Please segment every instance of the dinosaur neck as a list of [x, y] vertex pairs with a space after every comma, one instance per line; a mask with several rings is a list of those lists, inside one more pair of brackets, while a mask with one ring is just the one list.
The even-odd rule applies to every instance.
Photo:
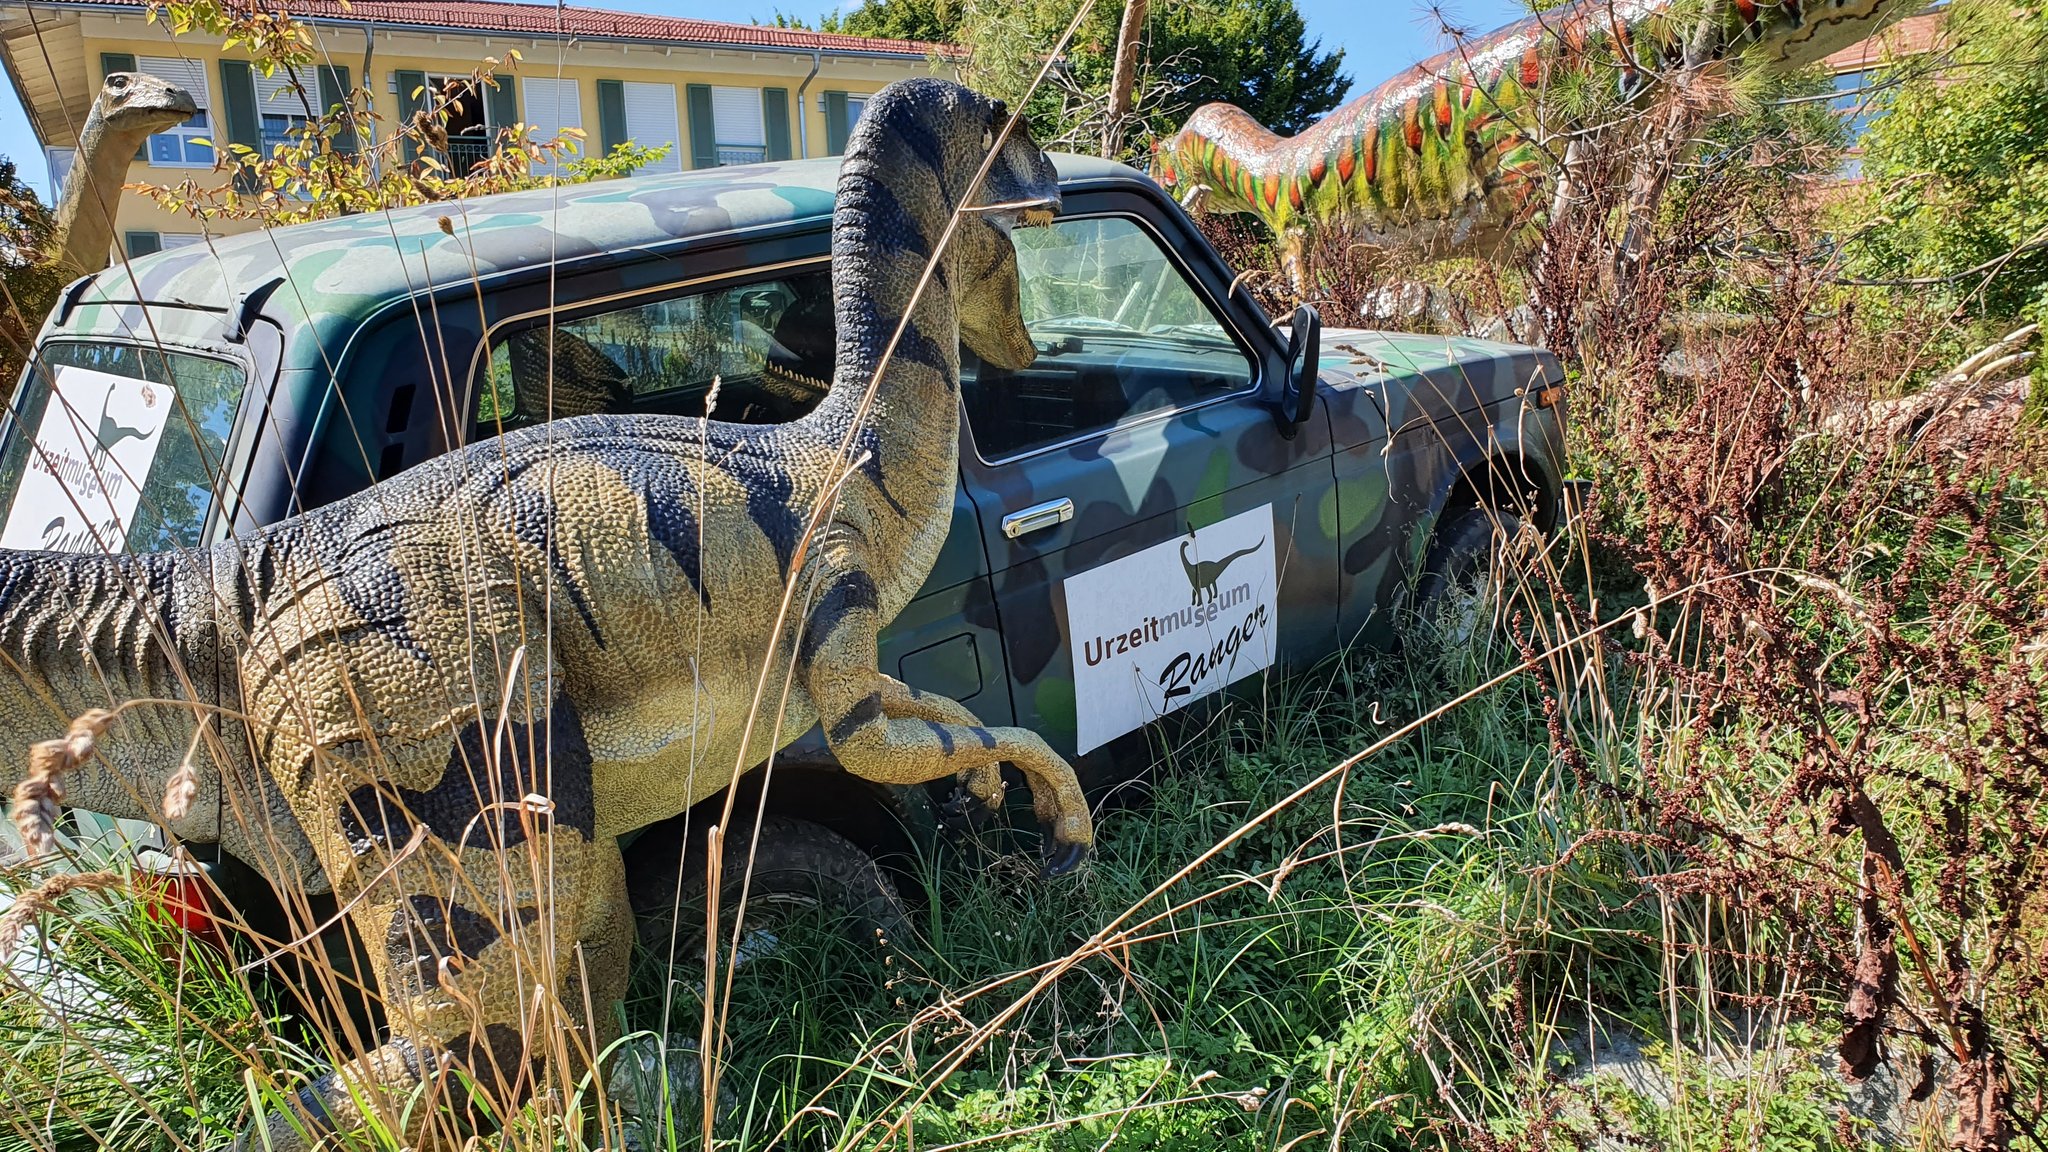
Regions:
[[[858, 421], [855, 454], [872, 453], [868, 471], [887, 477], [890, 500], [901, 507], [941, 500], [950, 505], [957, 472], [959, 356], [958, 317], [949, 261], [943, 262], [920, 294], [917, 289], [930, 253], [943, 231], [949, 202], [937, 173], [919, 159], [897, 154], [895, 149], [879, 148], [849, 153], [842, 170], [835, 212], [832, 265], [838, 352], [832, 388], [812, 418], [839, 438]], [[862, 416], [863, 397], [882, 369], [875, 396]]]
[[118, 130], [108, 125], [96, 107], [81, 131], [77, 156], [61, 194], [55, 217], [52, 250], [61, 271], [72, 277], [99, 271], [107, 266], [114, 234], [114, 220], [130, 163], [147, 134]]

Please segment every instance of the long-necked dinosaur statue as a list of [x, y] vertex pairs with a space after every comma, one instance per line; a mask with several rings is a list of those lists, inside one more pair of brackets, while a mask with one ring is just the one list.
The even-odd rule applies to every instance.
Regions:
[[[1054, 868], [1073, 865], [1092, 843], [1089, 810], [1071, 767], [1028, 730], [984, 727], [964, 706], [911, 689], [877, 670], [877, 634], [925, 581], [947, 531], [957, 480], [959, 344], [1000, 366], [1032, 362], [1010, 229], [1057, 210], [1057, 173], [999, 105], [950, 82], [901, 81], [874, 97], [849, 142], [839, 182], [832, 241], [838, 348], [832, 388], [812, 415], [784, 425], [739, 425], [684, 417], [592, 415], [515, 431], [423, 464], [362, 494], [201, 551], [134, 556], [0, 552], [0, 740], [17, 748], [52, 734], [49, 718], [144, 698], [191, 700], [214, 711], [192, 803], [164, 810], [165, 788], [195, 745], [194, 708], [150, 705], [126, 711], [69, 779], [69, 801], [87, 809], [162, 821], [185, 838], [218, 841], [283, 884], [330, 885], [364, 941], [391, 1020], [391, 1040], [301, 1092], [299, 1122], [315, 1133], [359, 1125], [358, 1092], [408, 1091], [449, 1059], [492, 1088], [517, 1084], [558, 1038], [527, 1032], [536, 987], [577, 1018], [593, 1004], [600, 1034], [623, 987], [631, 930], [617, 836], [686, 809], [818, 722], [844, 768], [868, 779], [911, 784], [960, 773], [985, 801], [1001, 795], [1000, 762], [1019, 767], [1056, 842]], [[270, 1149], [308, 1146], [282, 1115], [269, 1124]], [[797, 616], [778, 630], [785, 573], [795, 570]]]
[[56, 208], [51, 257], [68, 278], [99, 271], [108, 265], [120, 193], [138, 150], [151, 135], [187, 121], [198, 112], [194, 98], [183, 89], [146, 73], [116, 72], [107, 75], [79, 135], [77, 152]]
[[1891, 22], [1925, 6], [1928, 0], [1577, 0], [1521, 20], [1411, 67], [1289, 139], [1276, 136], [1235, 105], [1209, 104], [1195, 111], [1180, 131], [1154, 145], [1153, 175], [1190, 205], [1212, 211], [1256, 214], [1280, 237], [1290, 273], [1297, 273], [1303, 224], [1311, 220], [1345, 221], [1388, 247], [1412, 248], [1430, 256], [1491, 255], [1545, 208], [1543, 193], [1565, 149], [1555, 144], [1579, 127], [1563, 109], [1590, 106], [1584, 98], [1545, 101], [1545, 94], [1569, 81], [1617, 85], [1626, 97], [1649, 90], [1653, 79], [1681, 67], [1727, 60], [1770, 69], [1807, 65], [1870, 37]]

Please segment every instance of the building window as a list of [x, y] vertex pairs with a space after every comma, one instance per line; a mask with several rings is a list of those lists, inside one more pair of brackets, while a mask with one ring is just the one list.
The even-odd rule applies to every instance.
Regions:
[[864, 95], [849, 95], [846, 100], [847, 116], [847, 128], [849, 132], [859, 122], [869, 98]]
[[76, 158], [76, 148], [45, 147], [45, 154], [50, 180], [50, 194], [49, 201], [54, 204], [62, 195], [67, 180]]
[[[429, 106], [437, 111], [446, 110], [447, 151], [443, 159], [451, 175], [464, 176], [488, 159], [492, 151], [494, 125], [490, 124], [484, 94], [469, 77], [430, 75], [427, 79]], [[510, 84], [510, 78], [502, 78], [499, 83]]]
[[677, 173], [683, 169], [675, 88], [673, 84], [629, 81], [622, 84], [626, 138], [640, 147], [649, 148], [667, 145], [669, 150], [663, 158], [638, 170], [640, 174]]
[[1872, 86], [1874, 74], [1868, 69], [1838, 73], [1833, 78], [1835, 95], [1830, 102], [1831, 109], [1845, 121], [1852, 142], [1861, 138], [1874, 117], [1875, 111], [1873, 105], [1877, 88]]
[[211, 167], [215, 160], [214, 149], [206, 142], [213, 134], [208, 123], [208, 92], [203, 64], [194, 60], [143, 56], [136, 61], [138, 70], [178, 86], [191, 94], [198, 107], [197, 113], [186, 122], [149, 137], [146, 148], [150, 165], [160, 167]]
[[[561, 137], [564, 129], [583, 129], [577, 80], [541, 77], [524, 77], [522, 83], [530, 142], [544, 144]], [[555, 159], [540, 159], [533, 164], [533, 173], [540, 175], [560, 175], [560, 164]]]
[[754, 88], [713, 86], [711, 90], [717, 162], [720, 166], [758, 163], [767, 159], [767, 143], [761, 91]]
[[261, 137], [261, 154], [266, 157], [274, 156], [276, 147], [291, 143], [293, 130], [310, 122], [307, 109], [312, 94], [303, 94], [294, 87], [288, 74], [281, 71], [267, 77], [256, 71], [253, 76], [256, 93]]

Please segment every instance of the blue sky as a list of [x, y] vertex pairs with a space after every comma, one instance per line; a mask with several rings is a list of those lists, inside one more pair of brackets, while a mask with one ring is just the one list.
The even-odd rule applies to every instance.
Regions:
[[[1483, 31], [1517, 18], [1527, 7], [1519, 0], [1444, 0], [1437, 6], [1422, 0], [1298, 0], [1312, 37], [1321, 39], [1326, 47], [1345, 49], [1345, 70], [1354, 83], [1354, 96], [1404, 65], [1427, 56], [1448, 45], [1433, 9], [1439, 7], [1453, 24], [1468, 31]], [[693, 0], [579, 0], [585, 4], [672, 15], [734, 20], [768, 19], [778, 7], [809, 19], [830, 8], [829, 0], [743, 0], [738, 3], [714, 4]], [[36, 142], [10, 86], [0, 84], [0, 154], [16, 158], [27, 181], [47, 198], [46, 173]]]

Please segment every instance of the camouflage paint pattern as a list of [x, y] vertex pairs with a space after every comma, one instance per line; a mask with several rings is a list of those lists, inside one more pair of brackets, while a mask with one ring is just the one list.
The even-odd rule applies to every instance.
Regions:
[[[1533, 395], [1564, 377], [1552, 355], [1537, 349], [1470, 339], [1325, 328], [1317, 405], [1292, 440], [1278, 434], [1271, 408], [1256, 396], [1240, 397], [1142, 422], [1017, 462], [991, 466], [963, 447], [963, 483], [978, 504], [1018, 723], [1044, 735], [1062, 755], [1073, 755], [1076, 733], [1074, 650], [1062, 585], [1067, 578], [1261, 505], [1274, 505], [1280, 667], [1299, 671], [1351, 644], [1385, 644], [1425, 559], [1436, 519], [1490, 467], [1517, 461], [1537, 496], [1534, 517], [1545, 528], [1555, 518], [1565, 459], [1560, 407], [1537, 408]], [[1002, 513], [1065, 495], [1075, 498], [1075, 517], [1063, 526], [1010, 540], [998, 529]], [[1075, 759], [1084, 781], [1096, 788], [1127, 773], [1117, 745]]]
[[[1789, 68], [1817, 62], [1924, 6], [1925, 0], [1735, 0], [1703, 6], [1669, 0], [1578, 0], [1516, 22], [1413, 66], [1290, 138], [1277, 137], [1236, 106], [1212, 103], [1195, 111], [1179, 132], [1155, 143], [1151, 169], [1159, 183], [1208, 211], [1255, 214], [1283, 237], [1308, 220], [1346, 220], [1392, 244], [1412, 245], [1437, 255], [1486, 251], [1535, 217], [1555, 162], [1548, 143], [1576, 126], [1554, 120], [1559, 105], [1588, 106], [1585, 100], [1545, 102], [1545, 95], [1565, 80], [1615, 83], [1625, 98], [1647, 90], [1653, 77], [1680, 63], [1697, 36], [1704, 60], [1733, 60], [1764, 68]], [[1720, 15], [1702, 28], [1703, 9]]]

